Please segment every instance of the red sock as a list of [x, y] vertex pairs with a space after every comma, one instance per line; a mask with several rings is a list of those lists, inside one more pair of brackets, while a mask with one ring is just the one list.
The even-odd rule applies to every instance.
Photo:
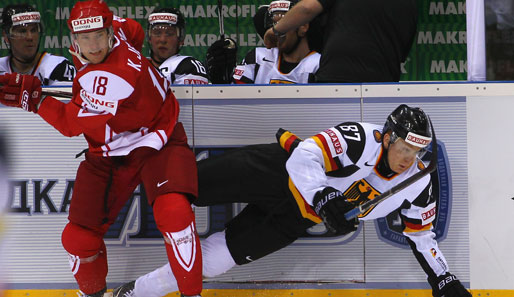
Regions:
[[62, 234], [62, 245], [69, 254], [70, 267], [81, 291], [86, 294], [91, 295], [100, 291], [106, 288], [106, 278], [108, 270], [106, 248], [101, 234], [69, 222], [66, 226]]
[[156, 198], [153, 208], [155, 220], [158, 228], [165, 238], [166, 244], [165, 244], [169, 262], [173, 273], [176, 279], [180, 292], [185, 295], [196, 295], [201, 293], [202, 289], [202, 262], [200, 242], [196, 229], [194, 219], [194, 215], [189, 202], [183, 194], [175, 193], [169, 193]]

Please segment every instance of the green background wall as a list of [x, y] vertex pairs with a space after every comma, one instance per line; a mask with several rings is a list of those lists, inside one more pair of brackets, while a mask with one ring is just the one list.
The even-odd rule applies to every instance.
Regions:
[[[419, 21], [417, 34], [410, 54], [406, 62], [402, 67], [402, 80], [414, 81], [419, 80], [465, 80], [467, 76], [465, 0], [454, 0], [438, 1], [418, 0]], [[186, 18], [186, 39], [181, 54], [193, 56], [202, 61], [209, 45], [219, 38], [219, 30], [217, 8], [217, 0], [179, 0], [159, 1], [141, 0], [137, 1], [121, 0], [109, 0], [108, 5], [115, 14], [121, 17], [130, 17], [140, 22], [146, 31], [146, 17], [156, 7], [178, 7], [184, 14]], [[242, 59], [247, 51], [256, 46], [263, 46], [262, 41], [254, 30], [252, 18], [259, 5], [270, 3], [265, 0], [224, 0], [223, 4], [225, 33], [238, 41], [239, 49], [239, 59]], [[66, 20], [75, 1], [71, 0], [62, 0], [46, 1], [39, 0], [26, 2], [35, 6], [42, 14], [45, 27], [45, 33], [42, 38], [41, 46], [51, 53], [70, 57], [67, 50], [70, 45], [69, 31], [66, 24]], [[8, 55], [8, 48], [2, 39], [0, 50], [0, 56]], [[21, 2], [12, 0], [2, 0], [2, 8], [9, 4]], [[146, 42], [142, 53], [148, 56], [148, 47]]]

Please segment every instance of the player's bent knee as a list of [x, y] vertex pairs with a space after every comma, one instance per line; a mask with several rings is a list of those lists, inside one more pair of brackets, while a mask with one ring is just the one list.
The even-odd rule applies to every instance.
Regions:
[[162, 234], [166, 234], [166, 232], [177, 232], [185, 229], [193, 223], [194, 219], [194, 215], [189, 201], [185, 195], [178, 193], [167, 193], [169, 194], [162, 195], [156, 198], [153, 208], [154, 216], [157, 227]]
[[69, 254], [83, 258], [95, 256], [102, 250], [104, 245], [101, 233], [99, 233], [76, 224], [69, 222], [65, 227], [62, 233], [61, 241], [64, 248]]

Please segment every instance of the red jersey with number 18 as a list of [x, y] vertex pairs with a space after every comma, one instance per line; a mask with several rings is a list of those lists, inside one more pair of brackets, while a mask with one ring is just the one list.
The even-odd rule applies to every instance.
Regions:
[[79, 70], [73, 84], [73, 98], [68, 104], [51, 97], [47, 97], [40, 106], [38, 113], [42, 118], [66, 136], [74, 136], [83, 134], [88, 142], [90, 152], [105, 156], [121, 156], [129, 154], [135, 148], [145, 146], [160, 150], [166, 143], [173, 130], [178, 118], [179, 106], [169, 86], [169, 82], [164, 78], [157, 71], [142, 54], [125, 41], [115, 36], [115, 43], [110, 53], [102, 63], [96, 64], [87, 64]]

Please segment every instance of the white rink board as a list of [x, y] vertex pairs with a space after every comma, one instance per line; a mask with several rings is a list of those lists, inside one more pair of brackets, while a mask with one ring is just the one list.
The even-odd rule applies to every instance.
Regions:
[[[233, 146], [274, 141], [275, 128], [284, 127], [305, 137], [347, 120], [361, 120], [382, 124], [386, 116], [400, 101], [421, 106], [432, 117], [438, 138], [445, 143], [452, 175], [453, 205], [448, 234], [441, 247], [454, 273], [473, 288], [512, 289], [513, 263], [509, 266], [498, 264], [498, 269], [503, 269], [508, 285], [500, 280], [492, 281], [497, 266], [488, 266], [487, 275], [470, 265], [475, 250], [480, 250], [483, 258], [487, 253], [484, 241], [471, 249], [469, 238], [475, 236], [469, 226], [474, 208], [469, 211], [470, 198], [474, 198], [473, 187], [468, 188], [468, 182], [482, 167], [468, 152], [468, 143], [479, 137], [483, 140], [484, 131], [479, 135], [468, 129], [470, 117], [480, 113], [470, 105], [468, 96], [473, 96], [471, 102], [492, 93], [487, 99], [495, 102], [496, 96], [503, 95], [502, 104], [513, 105], [506, 93], [514, 94], [512, 84], [375, 84], [371, 85], [281, 86], [174, 87], [182, 105], [181, 119], [185, 125], [191, 144], [197, 147], [212, 146]], [[326, 244], [312, 244], [305, 239], [285, 249], [246, 266], [239, 267], [214, 280], [220, 281], [299, 280], [312, 281], [321, 280], [347, 283], [355, 280], [363, 286], [401, 288], [428, 288], [424, 274], [410, 250], [393, 246], [379, 239], [374, 223], [366, 223], [356, 238], [340, 246], [335, 238]], [[70, 273], [66, 254], [60, 244], [60, 233], [66, 222], [66, 213], [49, 214], [43, 202], [43, 213], [10, 213], [7, 218], [9, 226], [2, 269], [7, 271], [9, 283], [13, 289], [56, 288], [75, 288], [74, 280]], [[15, 109], [0, 107], [0, 125], [7, 128], [13, 151], [14, 168], [11, 180], [29, 180], [28, 206], [33, 206], [32, 188], [39, 179], [43, 187], [50, 180], [58, 180], [51, 192], [52, 203], [59, 209], [67, 180], [73, 180], [80, 159], [73, 157], [87, 145], [81, 137], [69, 139], [60, 135], [37, 116]], [[130, 280], [165, 263], [166, 258], [163, 246], [159, 244], [124, 246], [126, 245], [108, 245], [109, 263], [108, 283], [118, 283]], [[206, 229], [205, 210], [197, 209], [198, 230]], [[507, 182], [496, 187], [508, 193]], [[506, 152], [502, 149], [500, 154], [490, 157], [500, 159]], [[490, 116], [497, 123], [502, 120], [488, 114], [479, 119]], [[490, 220], [496, 214], [488, 213], [486, 217]], [[509, 255], [493, 255], [505, 259]], [[494, 174], [480, 178], [492, 179]], [[473, 118], [474, 126], [479, 123]]]

